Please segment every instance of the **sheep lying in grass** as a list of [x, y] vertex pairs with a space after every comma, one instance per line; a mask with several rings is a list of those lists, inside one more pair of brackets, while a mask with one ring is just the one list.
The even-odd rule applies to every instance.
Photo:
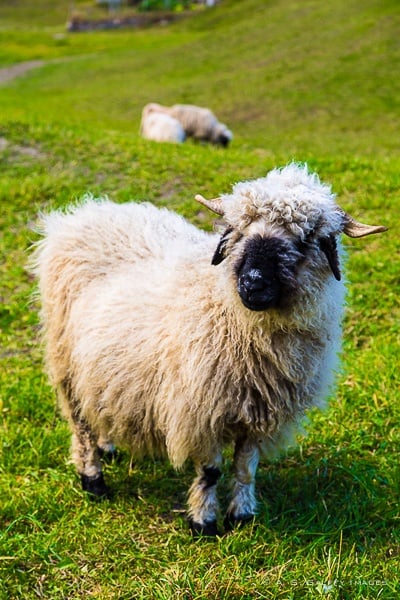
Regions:
[[142, 114], [142, 123], [145, 115], [158, 113], [159, 114], [165, 114], [179, 121], [187, 137], [191, 137], [198, 140], [210, 142], [214, 144], [226, 147], [233, 138], [232, 132], [228, 129], [226, 125], [218, 121], [215, 115], [207, 108], [186, 104], [176, 104], [170, 107], [164, 106], [157, 103], [149, 103], [144, 108]]
[[254, 483], [259, 456], [273, 451], [309, 407], [321, 404], [331, 385], [340, 344], [344, 291], [340, 270], [340, 233], [358, 237], [382, 231], [386, 228], [359, 224], [336, 205], [332, 190], [304, 167], [292, 164], [263, 178], [236, 184], [231, 194], [209, 201], [198, 195], [197, 200], [223, 217], [227, 225], [222, 237], [199, 230], [168, 209], [133, 203], [118, 205], [108, 200], [85, 199], [80, 205], [43, 217], [43, 238], [38, 244], [33, 261], [39, 280], [48, 371], [72, 430], [73, 458], [85, 490], [98, 497], [109, 494], [102, 473], [99, 449], [109, 449], [114, 444], [128, 448], [134, 455], [165, 455], [177, 469], [190, 458], [198, 472], [189, 492], [189, 514], [192, 532], [217, 535], [218, 503], [216, 489], [222, 466], [222, 450], [227, 444], [234, 443], [234, 483], [225, 521], [227, 528], [253, 518], [256, 510]]
[[228, 145], [233, 138], [233, 134], [224, 123], [219, 122], [217, 118], [210, 109], [188, 104], [175, 104], [169, 108], [169, 114], [180, 121], [187, 136], [198, 140], [211, 142], [211, 143], [225, 147]]
[[185, 132], [179, 120], [168, 114], [157, 110], [156, 104], [149, 104], [143, 109], [140, 130], [141, 136], [147, 139], [160, 142], [183, 143], [186, 137]]

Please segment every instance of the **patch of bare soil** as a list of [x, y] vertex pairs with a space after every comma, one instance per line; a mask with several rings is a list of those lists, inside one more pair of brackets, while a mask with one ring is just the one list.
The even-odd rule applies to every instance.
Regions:
[[22, 75], [31, 70], [43, 66], [45, 63], [41, 60], [32, 60], [19, 63], [6, 67], [0, 69], [0, 84], [2, 84], [12, 80], [17, 77]]
[[46, 158], [46, 155], [39, 149], [37, 147], [25, 145], [20, 145], [14, 144], [8, 140], [4, 137], [0, 137], [0, 153], [5, 153], [7, 152], [9, 160], [14, 163], [25, 163], [26, 161], [37, 160], [41, 160]]

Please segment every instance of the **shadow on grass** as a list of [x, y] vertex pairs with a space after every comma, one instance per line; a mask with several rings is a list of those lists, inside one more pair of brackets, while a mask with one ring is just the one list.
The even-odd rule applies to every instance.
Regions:
[[357, 550], [365, 550], [378, 536], [383, 540], [393, 539], [397, 528], [395, 521], [398, 509], [397, 492], [383, 473], [377, 460], [372, 456], [368, 459], [350, 455], [347, 451], [321, 455], [316, 452], [305, 459], [296, 454], [260, 470], [258, 481], [258, 493], [260, 500], [260, 508], [259, 519], [269, 528], [283, 533], [299, 536], [303, 542], [311, 542], [313, 538], [326, 536], [331, 540], [335, 535], [350, 539], [355, 543]]
[[185, 467], [181, 472], [177, 472], [166, 460], [146, 458], [130, 463], [127, 455], [123, 452], [117, 464], [105, 466], [105, 474], [106, 480], [113, 493], [113, 501], [118, 502], [123, 501], [140, 502], [141, 506], [146, 505], [152, 506], [155, 512], [162, 516], [168, 521], [172, 520], [170, 516], [174, 511], [185, 512], [187, 492], [193, 474], [189, 466]]
[[[351, 540], [359, 551], [365, 550], [378, 536], [382, 541], [392, 539], [396, 534], [396, 520], [398, 508], [397, 492], [382, 471], [377, 458], [352, 457], [347, 451], [321, 455], [320, 450], [305, 457], [296, 452], [277, 462], [260, 466], [257, 478], [257, 495], [259, 502], [259, 509], [256, 521], [262, 528], [298, 538], [300, 543], [312, 543], [313, 538], [325, 537], [331, 541], [340, 535]], [[111, 467], [106, 476], [113, 489], [115, 502], [136, 501], [151, 507], [160, 519], [170, 523], [179, 514], [185, 512], [187, 493], [194, 475], [192, 467], [187, 465], [179, 474], [166, 461], [146, 459], [137, 463], [129, 470], [126, 456], [119, 465]], [[226, 509], [230, 493], [230, 462], [228, 458], [219, 490], [222, 512]]]

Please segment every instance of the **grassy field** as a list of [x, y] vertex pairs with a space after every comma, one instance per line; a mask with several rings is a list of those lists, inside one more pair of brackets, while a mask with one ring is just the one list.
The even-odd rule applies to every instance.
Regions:
[[[400, 86], [400, 11], [397, 0], [333, 0], [327, 3], [316, 0], [223, 0], [215, 10], [199, 11], [172, 26], [82, 34], [67, 34], [64, 27], [70, 1], [0, 3], [0, 68], [38, 58], [45, 64], [0, 87], [0, 226], [1, 230], [0, 381], [0, 599], [160, 599], [280, 599], [284, 600], [396, 598], [399, 592], [400, 539], [399, 508], [399, 292]], [[341, 206], [363, 221], [390, 226], [388, 234], [359, 240], [347, 240], [349, 287], [342, 372], [328, 411], [309, 415], [308, 435], [299, 438], [299, 446], [272, 464], [261, 464], [258, 475], [259, 514], [255, 525], [213, 541], [190, 539], [184, 515], [186, 492], [192, 476], [190, 464], [178, 475], [165, 463], [149, 460], [133, 465], [125, 454], [120, 463], [106, 466], [106, 475], [116, 494], [112, 502], [90, 503], [81, 492], [69, 456], [69, 434], [43, 372], [36, 306], [30, 301], [34, 283], [25, 269], [38, 212], [66, 204], [88, 191], [108, 195], [116, 201], [147, 200], [173, 208], [201, 227], [212, 229], [212, 219], [193, 202], [194, 194], [217, 195], [241, 179], [257, 177], [292, 160], [305, 161], [333, 186]], [[190, 102], [210, 106], [235, 132], [234, 144], [226, 150], [189, 142], [180, 146], [156, 144], [138, 138], [140, 110], [147, 101]], [[222, 480], [222, 496], [228, 484]]]

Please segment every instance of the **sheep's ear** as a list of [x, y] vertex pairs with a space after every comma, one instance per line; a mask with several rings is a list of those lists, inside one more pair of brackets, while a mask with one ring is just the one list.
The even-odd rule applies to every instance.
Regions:
[[212, 259], [211, 264], [216, 266], [217, 265], [221, 263], [226, 257], [225, 252], [226, 245], [228, 241], [228, 235], [232, 232], [232, 228], [228, 228], [224, 233], [221, 238], [219, 243], [215, 251]]
[[329, 265], [336, 280], [341, 281], [341, 276], [339, 260], [337, 249], [337, 243], [334, 234], [331, 234], [327, 237], [321, 238], [319, 241], [320, 248], [323, 251], [327, 258]]
[[221, 198], [217, 198], [210, 200], [208, 200], [198, 193], [195, 197], [195, 199], [203, 205], [205, 206], [212, 211], [221, 216], [223, 216], [224, 212]]
[[342, 212], [344, 219], [344, 223], [343, 232], [348, 236], [353, 238], [357, 238], [377, 233], [384, 232], [388, 230], [388, 228], [383, 226], [372, 226], [368, 225], [358, 222], [354, 219], [347, 213], [343, 211]]

